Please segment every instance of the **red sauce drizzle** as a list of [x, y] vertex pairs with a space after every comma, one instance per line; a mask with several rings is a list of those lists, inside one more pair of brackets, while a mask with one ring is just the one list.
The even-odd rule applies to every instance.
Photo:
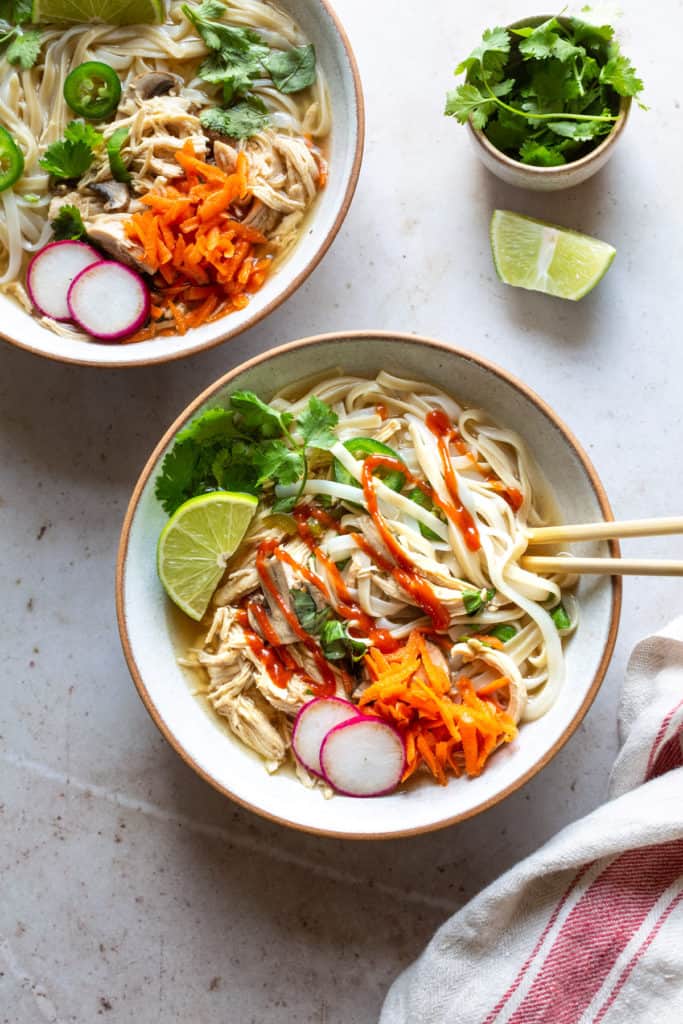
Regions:
[[[286, 649], [278, 647], [279, 641], [270, 624], [263, 608], [255, 602], [249, 601], [246, 608], [238, 610], [237, 619], [243, 630], [246, 641], [250, 649], [263, 665], [274, 684], [279, 687], [285, 689], [293, 675], [293, 671], [297, 668]], [[269, 642], [264, 643], [260, 636], [250, 628], [248, 609], [250, 610], [263, 630]], [[270, 639], [271, 634], [276, 637], [274, 641]], [[269, 646], [272, 642], [275, 646]]]
[[410, 594], [416, 604], [430, 616], [436, 629], [446, 629], [449, 622], [449, 612], [439, 600], [430, 584], [418, 575], [412, 561], [406, 554], [398, 541], [390, 531], [383, 516], [379, 510], [377, 497], [372, 481], [373, 471], [380, 467], [401, 471], [411, 484], [419, 486], [424, 492], [425, 487], [413, 477], [400, 460], [389, 456], [374, 454], [364, 460], [362, 468], [362, 485], [368, 509], [384, 543], [397, 565], [393, 565], [360, 534], [353, 534], [354, 538], [364, 552], [370, 556], [381, 569], [390, 573], [406, 592]]
[[324, 588], [322, 580], [293, 559], [285, 552], [280, 550], [277, 539], [272, 538], [263, 542], [259, 547], [256, 558], [257, 571], [263, 588], [271, 595], [292, 630], [311, 653], [322, 678], [322, 683], [311, 680], [311, 688], [316, 696], [332, 696], [336, 691], [336, 679], [317, 641], [301, 627], [297, 617], [290, 609], [280, 595], [267, 567], [267, 558], [274, 555], [289, 563], [295, 570], [315, 585], [316, 580]]
[[382, 421], [386, 420], [388, 416], [388, 411], [387, 406], [382, 403], [378, 403], [375, 407], [375, 411]]
[[479, 534], [473, 517], [461, 502], [458, 489], [457, 479], [452, 465], [449, 449], [449, 441], [462, 441], [444, 410], [437, 409], [428, 413], [425, 421], [428, 428], [437, 439], [445, 483], [450, 499], [445, 510], [449, 518], [460, 531], [469, 550], [478, 551], [481, 545]]

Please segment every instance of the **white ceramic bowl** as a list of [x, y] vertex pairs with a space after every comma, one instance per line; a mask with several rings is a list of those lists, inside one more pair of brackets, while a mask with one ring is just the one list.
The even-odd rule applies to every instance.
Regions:
[[292, 15], [316, 49], [317, 58], [326, 75], [331, 100], [333, 124], [329, 147], [329, 178], [317, 201], [306, 230], [291, 254], [279, 269], [251, 299], [247, 307], [213, 323], [189, 331], [185, 334], [149, 340], [130, 345], [69, 340], [51, 332], [7, 297], [0, 295], [0, 338], [32, 352], [59, 361], [98, 366], [121, 366], [144, 365], [177, 359], [221, 343], [260, 321], [295, 291], [318, 264], [334, 239], [348, 211], [359, 176], [364, 138], [364, 109], [360, 79], [354, 55], [343, 28], [327, 0], [281, 0], [281, 5]]
[[[124, 651], [139, 694], [162, 733], [188, 764], [220, 791], [257, 813], [295, 828], [344, 837], [379, 838], [432, 830], [475, 814], [504, 798], [541, 769], [574, 732], [597, 693], [613, 649], [620, 607], [620, 579], [583, 578], [578, 591], [581, 614], [580, 628], [567, 644], [567, 681], [556, 704], [542, 719], [524, 725], [516, 742], [496, 753], [480, 778], [454, 780], [442, 788], [425, 778], [390, 796], [363, 800], [338, 796], [326, 801], [320, 792], [305, 789], [288, 769], [269, 777], [260, 759], [236, 740], [191, 692], [191, 682], [175, 660], [180, 647], [175, 617], [155, 572], [156, 541], [167, 518], [153, 495], [161, 460], [178, 432], [191, 417], [239, 388], [249, 388], [268, 400], [273, 391], [325, 368], [344, 367], [358, 374], [374, 374], [380, 369], [438, 384], [469, 405], [482, 405], [501, 423], [518, 431], [524, 437], [555, 492], [566, 521], [585, 522], [612, 518], [607, 498], [595, 472], [576, 440], [546, 404], [521, 382], [475, 355], [423, 338], [379, 332], [356, 332], [345, 335], [329, 335], [293, 342], [237, 367], [202, 393], [169, 428], [148, 461], [135, 488], [123, 525], [117, 572], [117, 612]], [[618, 554], [618, 546], [604, 543], [577, 546], [575, 550], [584, 554]]]

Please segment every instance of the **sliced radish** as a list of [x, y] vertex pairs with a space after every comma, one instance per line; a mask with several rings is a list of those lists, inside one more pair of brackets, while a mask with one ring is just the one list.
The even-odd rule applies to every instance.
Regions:
[[102, 257], [93, 247], [83, 242], [66, 240], [50, 243], [38, 252], [28, 265], [26, 283], [31, 300], [40, 312], [57, 320], [68, 320], [71, 316], [67, 300], [68, 291], [74, 279], [86, 268], [101, 261]]
[[378, 719], [368, 716], [358, 716], [334, 727], [328, 732], [322, 744], [320, 755], [323, 778], [340, 794], [357, 797], [381, 796], [392, 791], [400, 784], [405, 766], [405, 749], [402, 739], [393, 727]]
[[358, 710], [352, 703], [336, 698], [316, 698], [305, 704], [300, 710], [295, 721], [292, 734], [292, 746], [296, 757], [309, 771], [322, 778], [322, 770], [320, 760], [320, 750], [327, 733], [335, 726], [349, 719], [358, 717]]
[[67, 297], [68, 306], [71, 316], [82, 329], [94, 337], [104, 340], [115, 340], [133, 333], [148, 319], [150, 306], [150, 296], [145, 282], [137, 272], [128, 267], [113, 261], [100, 260], [81, 271], [71, 284]]

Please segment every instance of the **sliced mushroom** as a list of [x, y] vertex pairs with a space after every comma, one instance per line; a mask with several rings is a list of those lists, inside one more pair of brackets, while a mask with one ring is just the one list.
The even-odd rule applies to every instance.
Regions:
[[157, 96], [167, 95], [174, 90], [179, 91], [183, 85], [183, 79], [179, 76], [166, 71], [151, 71], [136, 77], [131, 84], [131, 88], [140, 101], [144, 101]]
[[87, 186], [88, 190], [100, 197], [104, 202], [104, 211], [108, 212], [123, 211], [127, 209], [130, 201], [130, 191], [128, 185], [123, 182], [117, 182], [112, 179], [108, 179], [100, 182], [92, 182]]
[[134, 269], [147, 273], [153, 273], [153, 268], [145, 262], [143, 249], [134, 243], [127, 237], [125, 229], [126, 214], [103, 213], [86, 222], [86, 230], [92, 241], [104, 249], [118, 260], [130, 266]]

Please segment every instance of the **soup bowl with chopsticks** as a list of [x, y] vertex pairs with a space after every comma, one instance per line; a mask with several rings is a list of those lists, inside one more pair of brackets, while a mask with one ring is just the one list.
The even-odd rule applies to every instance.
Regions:
[[[517, 735], [492, 753], [483, 771], [461, 771], [440, 786], [428, 772], [419, 772], [390, 792], [367, 800], [301, 784], [291, 759], [270, 775], [261, 757], [237, 738], [208, 704], [195, 671], [179, 665], [214, 615], [212, 608], [199, 626], [170, 602], [157, 574], [157, 542], [168, 520], [155, 493], [164, 461], [180, 431], [206, 411], [227, 408], [236, 392], [252, 392], [267, 404], [276, 390], [291, 389], [315, 372], [317, 380], [329, 376], [330, 396], [345, 370], [354, 377], [372, 379], [386, 367], [391, 366], [390, 386], [396, 377], [420, 384], [424, 397], [434, 388], [450, 394], [465, 409], [484, 409], [492, 422], [510, 431], [511, 445], [524, 444], [553, 496], [554, 522], [589, 523], [612, 519], [607, 497], [596, 473], [576, 439], [545, 402], [514, 376], [468, 352], [428, 338], [369, 331], [327, 335], [292, 342], [238, 366], [197, 396], [168, 429], [152, 453], [133, 491], [121, 534], [116, 583], [117, 614], [125, 657], [141, 698], [159, 729], [183, 760], [219, 791], [254, 812], [293, 828], [351, 838], [380, 838], [425, 832], [463, 820], [482, 811], [514, 792], [548, 763], [575, 731], [598, 691], [614, 648], [621, 601], [621, 584], [617, 577], [580, 578], [574, 596], [579, 609], [578, 625], [564, 646], [565, 677], [551, 706], [533, 720], [520, 722]], [[616, 543], [602, 539], [571, 547], [574, 554], [589, 556], [619, 555]], [[473, 640], [482, 657], [503, 655], [505, 634], [493, 628], [490, 636]], [[505, 489], [496, 472], [504, 472], [493, 452], [477, 491]], [[404, 639], [388, 644], [381, 630], [372, 634], [380, 650], [372, 664], [389, 662]], [[523, 496], [508, 487], [504, 501], [496, 504], [505, 519], [522, 506]], [[466, 623], [450, 630], [450, 640], [433, 636], [437, 646], [461, 645], [460, 631], [473, 633]], [[337, 485], [309, 479], [306, 493], [335, 491]], [[334, 550], [355, 542], [342, 525]], [[494, 594], [483, 590], [467, 608], [473, 612]], [[355, 723], [350, 722], [328, 732], [321, 750], [322, 765], [331, 736]], [[423, 520], [446, 536], [446, 519], [427, 518]], [[410, 452], [402, 465], [404, 477], [416, 473]], [[438, 431], [445, 414], [439, 411], [425, 421]], [[388, 491], [389, 473], [380, 486], [382, 507]], [[416, 651], [422, 643], [419, 627], [410, 637]], [[365, 442], [364, 453], [392, 450]], [[236, 578], [229, 562], [223, 588]], [[421, 617], [423, 637], [429, 635], [429, 617]], [[470, 503], [463, 492], [459, 523]], [[329, 502], [318, 515], [329, 524]], [[361, 718], [364, 728], [377, 722], [371, 715]], [[470, 553], [487, 540], [474, 543], [469, 533]], [[449, 434], [460, 447], [467, 431], [463, 435]], [[443, 481], [433, 479], [435, 500]], [[486, 513], [480, 514], [480, 530], [486, 530]], [[347, 516], [359, 507], [353, 502], [345, 508]], [[305, 704], [313, 695], [309, 688], [300, 700]], [[404, 588], [414, 586], [403, 576], [399, 578]], [[454, 416], [457, 407], [441, 399]], [[342, 487], [341, 495], [362, 494]], [[383, 548], [385, 564], [392, 559]], [[387, 412], [379, 409], [377, 423]], [[365, 430], [375, 414], [366, 417]]]
[[[230, 21], [214, 32], [199, 8], [171, 0], [163, 26], [111, 26], [100, 23], [73, 26], [67, 61], [46, 51], [17, 87], [43, 95], [42, 70], [61, 60], [59, 92], [49, 118], [50, 134], [22, 120], [21, 101], [2, 141], [16, 158], [17, 180], [0, 185], [0, 232], [9, 248], [0, 243], [0, 338], [27, 351], [59, 361], [94, 366], [143, 366], [181, 358], [215, 346], [261, 321], [298, 289], [329, 249], [349, 209], [359, 176], [364, 138], [364, 106], [358, 66], [342, 25], [326, 0], [285, 0], [276, 11], [268, 4], [234, 4], [212, 17]], [[80, 75], [77, 88], [93, 87], [83, 70], [91, 65], [109, 74], [120, 98], [104, 119], [83, 122], [78, 101], [67, 99], [70, 77]], [[247, 53], [250, 89], [245, 99], [243, 82], [231, 100], [227, 77], [223, 96], [219, 67], [226, 77], [244, 64], [215, 49], [224, 27]], [[80, 175], [65, 161], [72, 151], [90, 153], [90, 165]], [[175, 55], [170, 73], [165, 49], [154, 50], [161, 32], [169, 33], [164, 45]], [[152, 70], [137, 75], [139, 46]], [[117, 71], [102, 61], [117, 59]], [[79, 65], [84, 51], [91, 60]]]

